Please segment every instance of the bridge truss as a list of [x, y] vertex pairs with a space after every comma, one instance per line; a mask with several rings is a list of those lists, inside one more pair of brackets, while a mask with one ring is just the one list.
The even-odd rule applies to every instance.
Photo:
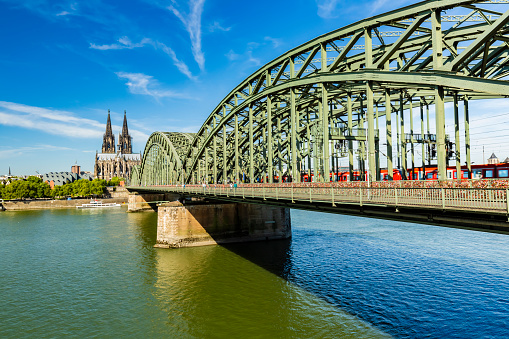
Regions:
[[[299, 182], [302, 172], [314, 173], [314, 181], [328, 181], [334, 157], [348, 157], [351, 176], [356, 158], [361, 169], [366, 168], [372, 180], [380, 179], [380, 158], [384, 155], [387, 161], [388, 175], [392, 176], [394, 167], [402, 168], [404, 176], [410, 162], [414, 163], [414, 149], [421, 143], [423, 165], [426, 159], [425, 143], [435, 144], [439, 180], [445, 180], [448, 157], [447, 142], [449, 138], [445, 132], [445, 102], [453, 102], [455, 129], [454, 141], [456, 166], [461, 167], [459, 102], [463, 101], [466, 163], [470, 165], [469, 100], [509, 97], [509, 11], [499, 11], [509, 0], [478, 1], [456, 0], [425, 1], [360, 21], [318, 37], [285, 53], [262, 67], [233, 89], [214, 109], [196, 135], [156, 132], [148, 139], [141, 167], [133, 171], [132, 183], [157, 184], [233, 182], [239, 180], [255, 183], [287, 175]], [[429, 134], [429, 108], [434, 107], [435, 135]], [[420, 133], [414, 129], [413, 111], [418, 107], [421, 120]], [[393, 139], [396, 139], [396, 151], [393, 155]], [[410, 118], [405, 122], [405, 111]]]

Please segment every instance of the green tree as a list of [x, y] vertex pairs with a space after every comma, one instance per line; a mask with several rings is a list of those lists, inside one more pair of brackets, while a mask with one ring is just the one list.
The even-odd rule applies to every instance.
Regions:
[[125, 179], [123, 178], [118, 177], [114, 177], [109, 181], [108, 181], [107, 185], [110, 186], [119, 186], [121, 181], [125, 181]]

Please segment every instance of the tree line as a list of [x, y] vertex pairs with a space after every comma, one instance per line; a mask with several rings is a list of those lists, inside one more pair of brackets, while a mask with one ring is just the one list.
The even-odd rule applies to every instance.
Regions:
[[8, 184], [4, 183], [0, 184], [0, 198], [8, 200], [12, 199], [43, 198], [85, 197], [98, 196], [103, 196], [106, 186], [118, 186], [122, 178], [115, 177], [108, 181], [100, 179], [95, 179], [91, 181], [85, 179], [81, 179], [67, 184], [55, 186], [53, 191], [48, 183], [42, 181], [42, 179], [34, 176], [31, 176], [26, 179], [14, 180]]

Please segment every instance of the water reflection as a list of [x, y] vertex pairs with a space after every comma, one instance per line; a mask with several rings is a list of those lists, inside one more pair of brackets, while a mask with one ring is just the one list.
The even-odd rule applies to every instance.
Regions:
[[[268, 337], [276, 335], [283, 337], [319, 337], [374, 338], [387, 336], [363, 321], [357, 319], [281, 278], [289, 268], [289, 242], [277, 242], [267, 247], [262, 243], [241, 244], [224, 246], [212, 246], [174, 250], [157, 249], [157, 286], [156, 296], [168, 317], [168, 323], [172, 335], [189, 335], [197, 337]], [[267, 268], [278, 274], [270, 273]]]

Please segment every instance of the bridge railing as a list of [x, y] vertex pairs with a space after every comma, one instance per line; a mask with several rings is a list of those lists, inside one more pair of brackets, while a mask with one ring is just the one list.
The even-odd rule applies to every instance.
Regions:
[[216, 196], [269, 200], [285, 200], [293, 202], [326, 203], [333, 205], [339, 204], [378, 205], [400, 207], [404, 206], [445, 209], [471, 210], [504, 213], [509, 214], [509, 188], [450, 188], [446, 187], [420, 188], [404, 188], [394, 187], [390, 188], [350, 187], [341, 187], [327, 186], [321, 187], [311, 186], [307, 187], [287, 185], [240, 185], [234, 188], [227, 185], [212, 185], [202, 186], [198, 185], [174, 186], [150, 186], [152, 189], [166, 191], [207, 196]]

